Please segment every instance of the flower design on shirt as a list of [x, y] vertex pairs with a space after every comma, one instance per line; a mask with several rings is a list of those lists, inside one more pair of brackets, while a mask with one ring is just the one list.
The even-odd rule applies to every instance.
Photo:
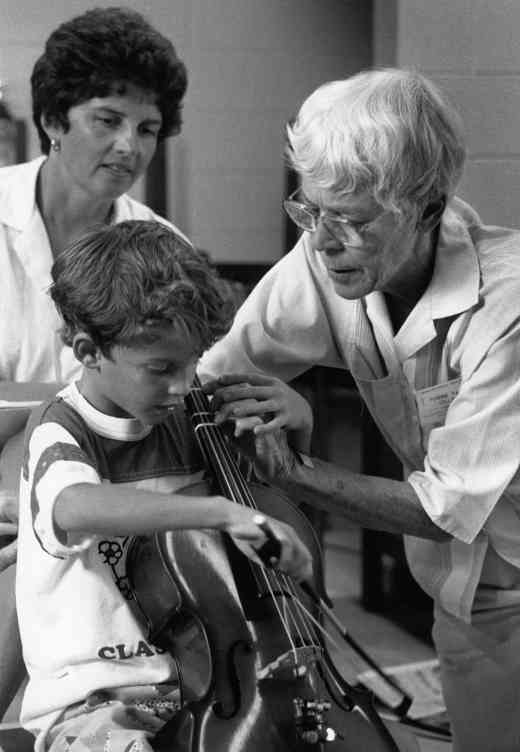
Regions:
[[129, 540], [128, 536], [118, 539], [105, 539], [99, 542], [98, 547], [98, 552], [104, 564], [110, 567], [114, 581], [122, 596], [128, 601], [133, 600], [133, 593], [131, 589], [126, 570], [126, 562], [127, 544]]
[[104, 562], [110, 566], [115, 566], [121, 558], [123, 554], [123, 550], [119, 542], [114, 540], [102, 540], [98, 546], [98, 550]]

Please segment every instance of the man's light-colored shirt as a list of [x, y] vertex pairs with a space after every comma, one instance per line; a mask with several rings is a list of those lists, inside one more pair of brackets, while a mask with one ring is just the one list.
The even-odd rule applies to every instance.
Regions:
[[230, 333], [205, 354], [199, 369], [202, 379], [225, 372], [263, 371], [288, 380], [315, 364], [349, 369], [381, 432], [403, 464], [407, 478], [433, 522], [454, 537], [446, 544], [406, 536], [406, 554], [413, 574], [426, 591], [451, 613], [469, 622], [479, 581], [490, 587], [480, 589], [477, 598], [478, 607], [520, 601], [520, 317], [520, 232], [482, 225], [475, 211], [455, 198], [443, 215], [431, 282], [399, 331], [394, 333], [383, 295], [377, 292], [355, 302], [341, 298], [335, 292], [320, 257], [304, 234], [294, 249], [265, 275], [238, 313]]

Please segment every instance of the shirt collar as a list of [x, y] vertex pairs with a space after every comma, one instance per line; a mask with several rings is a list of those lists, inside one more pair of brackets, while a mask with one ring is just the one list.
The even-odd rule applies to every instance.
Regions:
[[477, 253], [469, 232], [469, 226], [480, 222], [479, 218], [468, 205], [457, 199], [453, 204], [446, 209], [441, 224], [436, 252], [434, 271], [431, 281], [423, 297], [430, 307], [432, 319], [444, 318], [458, 314], [472, 307], [478, 302], [480, 279], [480, 274]]
[[480, 219], [471, 207], [458, 199], [454, 199], [446, 209], [442, 218], [436, 247], [433, 274], [428, 286], [397, 334], [394, 335], [383, 293], [377, 292], [370, 293], [365, 299], [367, 315], [380, 336], [400, 362], [410, 357], [422, 347], [437, 336], [435, 320], [455, 316], [473, 307], [478, 301], [480, 281], [480, 269], [476, 250], [470, 235], [469, 228], [473, 225], [480, 224]]
[[464, 312], [476, 305], [479, 298], [480, 272], [477, 252], [469, 231], [470, 225], [481, 224], [478, 216], [465, 202], [455, 199], [445, 211], [441, 223], [436, 250], [432, 279], [424, 293], [395, 337], [395, 347], [401, 361], [411, 356], [436, 336], [435, 320], [452, 317]]
[[77, 382], [71, 382], [60, 395], [66, 397], [67, 392], [71, 402], [90, 428], [98, 434], [107, 438], [122, 441], [139, 441], [150, 433], [152, 426], [144, 424], [136, 418], [122, 418], [108, 415], [100, 411], [84, 398], [77, 386]]

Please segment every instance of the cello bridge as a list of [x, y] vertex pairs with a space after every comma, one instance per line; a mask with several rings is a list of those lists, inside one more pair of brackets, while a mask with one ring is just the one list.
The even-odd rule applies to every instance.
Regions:
[[319, 646], [314, 645], [297, 647], [282, 654], [262, 668], [257, 671], [257, 681], [268, 679], [287, 680], [292, 680], [305, 676], [309, 667], [313, 665], [321, 658], [322, 650]]

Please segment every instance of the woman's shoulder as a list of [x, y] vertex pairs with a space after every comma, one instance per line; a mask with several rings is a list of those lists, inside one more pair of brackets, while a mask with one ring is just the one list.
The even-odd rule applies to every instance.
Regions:
[[132, 198], [128, 194], [124, 194], [116, 200], [116, 210], [115, 221], [117, 222], [136, 219], [157, 221], [169, 227], [186, 242], [192, 245], [191, 241], [187, 237], [181, 230], [168, 220], [155, 212], [145, 204]]
[[20, 183], [24, 184], [29, 180], [36, 182], [36, 178], [42, 163], [45, 159], [44, 155], [29, 161], [0, 167], [0, 192], [10, 187], [14, 184]]
[[30, 215], [35, 201], [35, 191], [37, 176], [45, 157], [41, 156], [28, 162], [0, 167], [0, 223], [16, 227], [20, 227], [24, 225]]

